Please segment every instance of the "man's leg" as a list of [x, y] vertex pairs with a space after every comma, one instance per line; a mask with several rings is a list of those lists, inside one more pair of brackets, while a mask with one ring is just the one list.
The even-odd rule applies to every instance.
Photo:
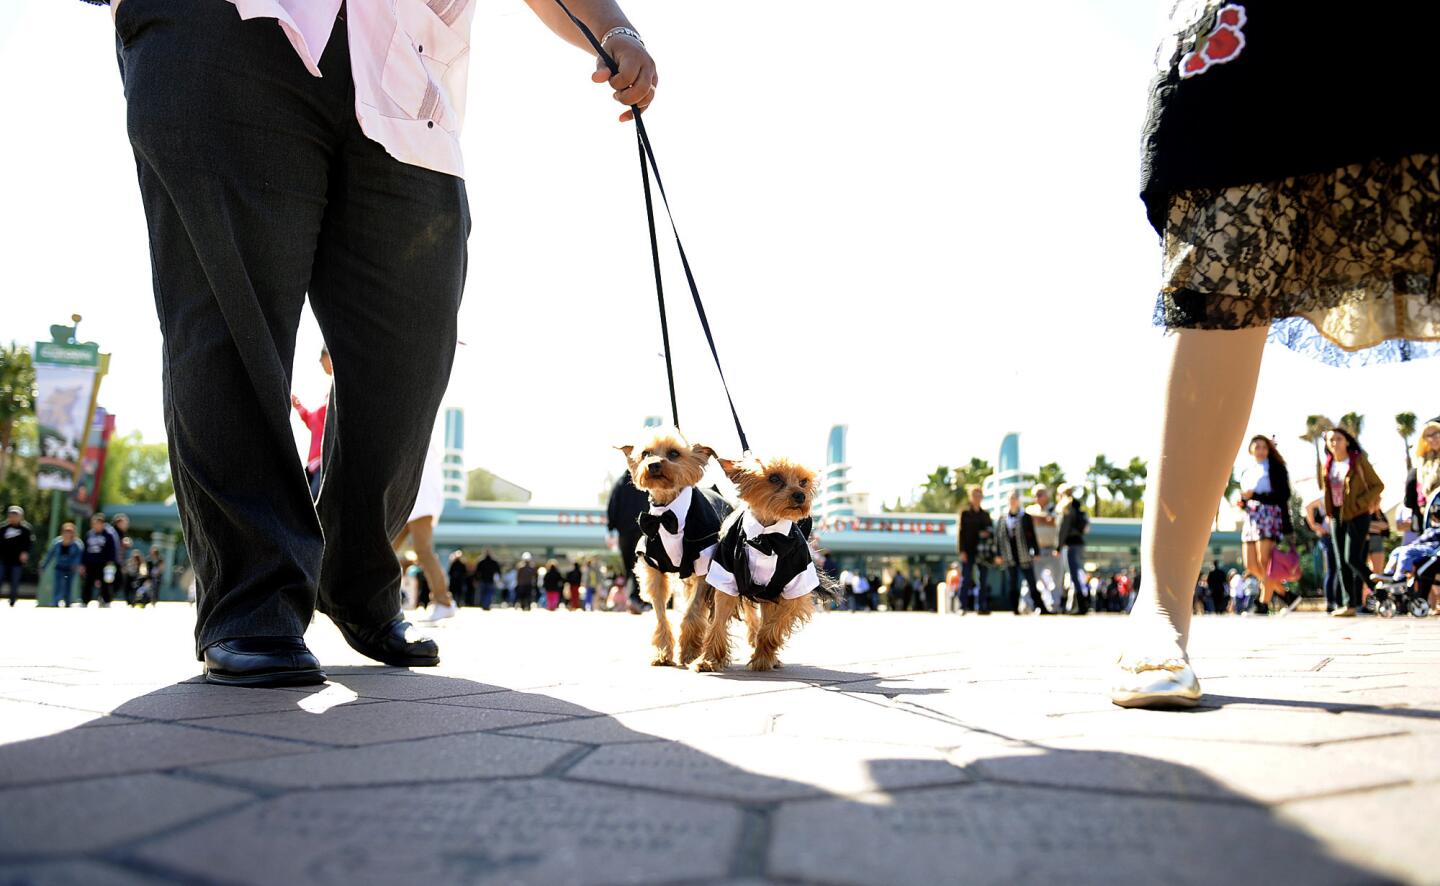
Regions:
[[15, 566], [4, 566], [5, 580], [9, 587], [9, 606], [14, 607], [18, 601], [20, 580], [22, 571], [22, 567], [17, 563]]
[[342, 121], [354, 119], [344, 31], [326, 48], [323, 79], [308, 75], [273, 20], [242, 21], [229, 4], [159, 0], [121, 15], [128, 28], [121, 58], [128, 108], [128, 123], [148, 225], [156, 302], [164, 342], [162, 387], [171, 465], [187, 546], [198, 577], [197, 652], [223, 639], [295, 637], [303, 634], [312, 614], [323, 542], [291, 431], [289, 399], [294, 340], [325, 203], [330, 154]]
[[334, 367], [334, 389], [325, 426], [324, 483], [318, 505], [326, 546], [320, 586], [320, 608], [337, 620], [371, 628], [400, 617], [397, 595], [400, 570], [389, 543], [402, 528], [415, 500], [438, 407], [448, 384], [456, 343], [456, 317], [463, 289], [470, 218], [464, 182], [453, 176], [398, 162], [361, 132], [352, 115], [331, 185], [310, 290], [312, 308], [324, 334]]

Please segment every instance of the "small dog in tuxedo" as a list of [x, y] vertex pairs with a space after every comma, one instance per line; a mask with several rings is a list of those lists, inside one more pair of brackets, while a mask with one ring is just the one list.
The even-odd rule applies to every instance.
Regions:
[[751, 670], [767, 671], [780, 666], [778, 654], [786, 639], [812, 615], [815, 595], [832, 600], [836, 598], [836, 585], [816, 567], [817, 555], [811, 541], [811, 507], [816, 491], [816, 472], [782, 457], [763, 462], [755, 458], [733, 461], [716, 457], [719, 464], [736, 487], [742, 506], [726, 519], [707, 576], [714, 598], [714, 610], [701, 659], [695, 664], [698, 671], [718, 671], [729, 664], [729, 623], [739, 609], [744, 611], [753, 652], [748, 665]]
[[641, 591], [653, 605], [657, 623], [653, 638], [652, 666], [674, 665], [674, 639], [666, 607], [676, 583], [680, 584], [680, 608], [683, 612], [679, 641], [681, 666], [687, 666], [699, 656], [708, 630], [710, 591], [705, 578], [717, 543], [722, 519], [732, 510], [717, 493], [699, 488], [706, 466], [715, 453], [707, 446], [689, 444], [676, 429], [656, 429], [640, 443], [617, 447], [625, 456], [634, 485], [649, 494], [649, 508], [639, 516], [642, 535], [637, 547], [636, 572]]

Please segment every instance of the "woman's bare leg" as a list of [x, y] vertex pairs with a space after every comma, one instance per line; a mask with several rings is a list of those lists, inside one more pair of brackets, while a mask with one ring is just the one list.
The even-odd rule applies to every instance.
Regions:
[[449, 590], [447, 576], [435, 552], [433, 541], [434, 517], [427, 516], [416, 519], [406, 526], [415, 551], [418, 563], [423, 571], [430, 589], [430, 596], [433, 603], [438, 606], [451, 606], [454, 602]]
[[1264, 604], [1268, 605], [1274, 593], [1278, 590], [1283, 591], [1283, 584], [1271, 578], [1269, 574], [1269, 569], [1276, 542], [1270, 539], [1261, 539], [1256, 545], [1258, 576], [1262, 584], [1261, 599]]
[[[1132, 612], [1129, 638], [1120, 659], [1123, 673], [1143, 678], [1148, 664], [1188, 661], [1186, 651], [1195, 583], [1209, 538], [1211, 522], [1241, 444], [1253, 401], [1267, 330], [1263, 328], [1237, 331], [1179, 331], [1174, 337], [1157, 448], [1151, 461], [1141, 540], [1142, 584]], [[1138, 705], [1148, 704], [1144, 678], [1116, 685], [1112, 697], [1119, 703]], [[1166, 703], [1163, 691], [1156, 701]]]
[[1242, 543], [1242, 562], [1246, 574], [1255, 576], [1261, 583], [1261, 591], [1260, 598], [1264, 600], [1264, 585], [1266, 578], [1263, 572], [1259, 569], [1258, 563], [1259, 559], [1256, 542], [1247, 541]]

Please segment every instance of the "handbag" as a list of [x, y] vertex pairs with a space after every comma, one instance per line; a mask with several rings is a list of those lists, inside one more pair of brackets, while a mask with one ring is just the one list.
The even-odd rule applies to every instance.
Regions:
[[1288, 550], [1277, 546], [1272, 552], [1267, 572], [1267, 577], [1273, 580], [1284, 582], [1297, 581], [1301, 576], [1300, 555], [1292, 543]]

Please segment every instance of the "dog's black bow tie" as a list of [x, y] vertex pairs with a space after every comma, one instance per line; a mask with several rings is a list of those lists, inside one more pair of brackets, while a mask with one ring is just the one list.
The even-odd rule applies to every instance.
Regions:
[[679, 530], [678, 518], [674, 511], [667, 510], [660, 514], [644, 513], [640, 515], [640, 527], [645, 534], [653, 536], [658, 534], [658, 530], [662, 527], [671, 534], [677, 534]]
[[747, 539], [747, 543], [752, 547], [769, 556], [776, 556], [788, 540], [788, 535], [766, 532], [756, 537]]

